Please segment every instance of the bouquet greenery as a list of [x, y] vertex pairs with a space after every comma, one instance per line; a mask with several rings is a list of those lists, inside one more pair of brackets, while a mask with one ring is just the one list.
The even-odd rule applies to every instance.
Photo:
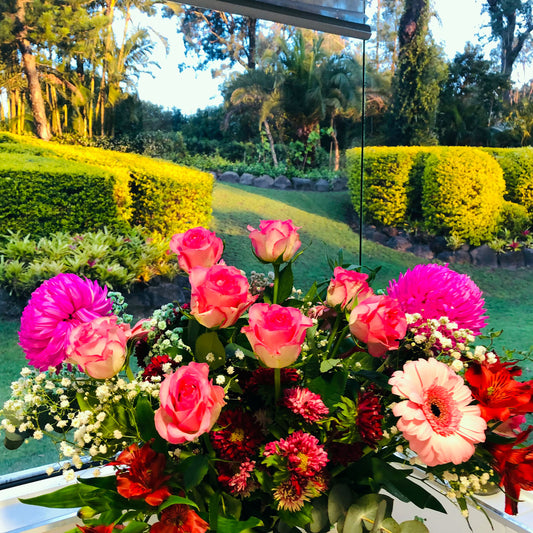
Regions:
[[[292, 265], [301, 253], [298, 229], [291, 221], [261, 221], [259, 229], [248, 227], [255, 257], [273, 269], [268, 275], [254, 273], [249, 280], [241, 270], [222, 261], [223, 243], [215, 234], [201, 227], [173, 236], [169, 246], [190, 279], [191, 302], [167, 304], [132, 327], [121, 296], [73, 274], [61, 274], [44, 282], [33, 294], [21, 318], [20, 343], [33, 369], [25, 368], [2, 412], [6, 446], [16, 448], [26, 439], [50, 438], [58, 443], [64, 476], [72, 481], [87, 459], [106, 466], [51, 494], [24, 501], [29, 504], [57, 507], [80, 507], [78, 531], [97, 533], [125, 532], [184, 533], [257, 531], [285, 533], [299, 531], [352, 533], [364, 531], [416, 533], [428, 530], [420, 518], [398, 524], [392, 516], [393, 498], [444, 512], [444, 508], [424, 481], [441, 481], [442, 493], [456, 502], [467, 517], [469, 498], [499, 484], [506, 492], [506, 512], [516, 514], [520, 490], [533, 488], [533, 448], [523, 444], [533, 428], [519, 429], [533, 408], [531, 382], [519, 382], [520, 368], [483, 345], [472, 346], [487, 321], [481, 292], [471, 279], [438, 264], [420, 265], [390, 282], [386, 292], [372, 290], [373, 274], [346, 264], [332, 264], [334, 277], [315, 283], [307, 293], [294, 289]], [[421, 485], [409, 478], [414, 466], [426, 476]]]

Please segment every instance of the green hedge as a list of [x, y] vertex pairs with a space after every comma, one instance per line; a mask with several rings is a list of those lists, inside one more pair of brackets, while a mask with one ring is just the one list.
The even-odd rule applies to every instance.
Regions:
[[[365, 150], [364, 221], [381, 225], [409, 226], [416, 222], [429, 231], [444, 235], [449, 235], [474, 244], [490, 239], [496, 230], [504, 200], [503, 195], [505, 188], [501, 169], [491, 156], [475, 148], [463, 147], [370, 147]], [[359, 205], [360, 149], [356, 148], [347, 152], [347, 167], [354, 206]]]
[[427, 158], [423, 175], [422, 192], [422, 207], [424, 223], [429, 230], [439, 234], [449, 235], [475, 245], [492, 238], [496, 232], [504, 200], [505, 184], [501, 168], [491, 156], [478, 149], [467, 147], [446, 147], [435, 151]]
[[99, 168], [83, 164], [56, 159], [30, 155], [21, 156], [15, 153], [3, 153], [0, 158], [0, 232], [15, 231], [37, 235], [43, 235], [57, 231], [81, 232], [105, 226], [120, 229], [126, 226], [125, 222], [119, 215], [114, 197], [115, 180], [112, 175]]
[[[57, 161], [56, 166], [62, 166], [66, 169], [85, 168], [89, 176], [97, 175], [106, 176], [112, 185], [112, 196], [114, 203], [109, 215], [99, 214], [100, 218], [111, 217], [119, 223], [140, 224], [153, 233], [166, 237], [197, 225], [208, 226], [210, 221], [213, 178], [210, 174], [177, 165], [167, 161], [157, 160], [133, 154], [127, 154], [94, 148], [47, 143], [31, 137], [22, 137], [3, 133], [0, 137], [0, 152], [2, 158], [13, 157], [8, 161], [26, 161], [41, 156], [43, 168], [52, 168], [52, 161]], [[80, 230], [68, 227], [61, 223], [54, 226], [54, 221], [49, 221], [52, 231]], [[91, 209], [96, 205], [96, 209], [107, 209], [107, 204], [96, 201], [89, 201]], [[47, 213], [46, 200], [43, 196], [43, 213]], [[89, 226], [85, 230], [98, 229], [101, 225]], [[93, 192], [95, 197], [100, 197], [100, 193], [89, 187]], [[69, 199], [67, 192], [63, 202], [68, 203]], [[0, 182], [5, 174], [0, 170]], [[31, 180], [35, 177], [34, 169]], [[15, 167], [20, 171], [20, 165]], [[83, 212], [88, 210], [82, 207]]]
[[525, 207], [529, 215], [533, 216], [533, 147], [524, 147], [522, 148], [502, 148], [498, 149], [490, 148], [484, 150], [491, 154], [502, 168], [507, 190], [506, 195], [506, 199], [519, 204]]

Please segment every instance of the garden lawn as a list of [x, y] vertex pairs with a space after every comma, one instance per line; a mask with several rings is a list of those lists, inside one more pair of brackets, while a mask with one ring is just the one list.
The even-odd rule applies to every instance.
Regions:
[[[328, 280], [331, 274], [327, 261], [328, 256], [335, 257], [340, 249], [344, 249], [344, 261], [357, 263], [359, 250], [359, 237], [349, 227], [354, 215], [348, 192], [325, 193], [269, 190], [217, 183], [214, 190], [212, 228], [226, 243], [224, 258], [227, 264], [235, 265], [250, 274], [251, 270], [268, 272], [268, 266], [261, 265], [252, 255], [247, 226], [257, 227], [261, 219], [291, 219], [299, 226], [304, 252], [297, 260], [294, 268], [296, 288], [308, 289], [315, 280]], [[460, 265], [453, 268], [472, 277], [484, 292], [489, 318], [489, 328], [505, 331], [495, 342], [501, 354], [504, 348], [526, 351], [533, 347], [533, 269], [523, 269], [515, 271], [483, 269]], [[408, 253], [398, 252], [369, 241], [363, 241], [363, 265], [370, 268], [381, 267], [373, 285], [375, 289], [386, 288], [388, 281], [407, 269], [424, 261]], [[26, 360], [17, 344], [17, 322], [0, 322], [0, 352], [2, 356], [2, 371], [0, 375], [0, 402], [9, 398], [9, 383], [16, 378]], [[57, 456], [48, 443], [34, 441], [14, 452], [0, 448], [0, 474], [54, 461]], [[523, 364], [528, 378], [533, 378], [533, 363], [526, 360]]]

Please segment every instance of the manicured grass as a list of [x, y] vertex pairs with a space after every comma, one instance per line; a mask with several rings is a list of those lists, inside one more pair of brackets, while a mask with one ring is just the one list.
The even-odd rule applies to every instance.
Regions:
[[[247, 225], [258, 226], [261, 219], [291, 219], [299, 226], [305, 252], [295, 263], [295, 277], [297, 288], [307, 289], [315, 280], [329, 279], [330, 273], [326, 258], [335, 256], [340, 248], [345, 250], [345, 260], [357, 263], [359, 237], [350, 229], [349, 222], [354, 216], [348, 192], [324, 193], [274, 191], [217, 183], [214, 195], [212, 229], [226, 241], [224, 257], [227, 264], [235, 265], [248, 273], [252, 270], [267, 272], [268, 268], [257, 262], [251, 251]], [[460, 272], [469, 274], [484, 292], [490, 321], [488, 327], [504, 330], [504, 335], [495, 341], [497, 349], [502, 353], [503, 348], [527, 350], [533, 346], [533, 269], [513, 271], [484, 269], [464, 266], [453, 266]], [[423, 261], [411, 254], [398, 252], [365, 240], [363, 246], [363, 264], [371, 268], [381, 267], [373, 288], [386, 288], [391, 278]], [[0, 379], [0, 402], [9, 397], [9, 383], [16, 378], [26, 360], [17, 344], [17, 322], [0, 322], [0, 352], [3, 358]], [[57, 456], [54, 452], [46, 452], [44, 441], [34, 441], [14, 452], [0, 448], [0, 474], [54, 461]], [[533, 377], [533, 363], [524, 360], [523, 365], [529, 378]]]

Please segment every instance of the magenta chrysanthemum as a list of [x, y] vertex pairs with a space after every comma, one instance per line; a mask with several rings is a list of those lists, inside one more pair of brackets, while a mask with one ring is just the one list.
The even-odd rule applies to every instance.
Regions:
[[300, 415], [308, 422], [312, 423], [320, 420], [329, 413], [329, 411], [318, 394], [314, 393], [307, 388], [295, 387], [295, 388], [286, 389], [283, 400], [283, 404], [294, 413]]
[[479, 335], [480, 331], [487, 323], [486, 309], [484, 307], [485, 302], [482, 296], [482, 292], [472, 280], [466, 275], [457, 273], [444, 266], [436, 264], [418, 265], [404, 274], [400, 274], [399, 279], [391, 281], [388, 288], [388, 294], [399, 302], [404, 312], [413, 314], [418, 312], [424, 320], [446, 317], [451, 321], [456, 323], [460, 329], [470, 329], [474, 335]]
[[434, 466], [451, 462], [459, 464], [468, 460], [474, 453], [476, 443], [484, 442], [487, 424], [481, 416], [481, 411], [479, 405], [469, 405], [473, 400], [472, 393], [462, 378], [447, 365], [432, 358], [406, 362], [402, 371], [395, 371], [389, 382], [392, 387], [392, 393], [407, 399], [396, 404], [393, 408], [394, 415], [400, 417], [396, 425], [409, 442], [409, 446], [427, 466]]
[[19, 343], [31, 365], [41, 370], [60, 365], [66, 357], [66, 348], [71, 330], [78, 325], [109, 314], [112, 308], [112, 301], [107, 296], [107, 288], [101, 288], [96, 281], [81, 278], [74, 274], [66, 274], [62, 273], [46, 281], [34, 291], [21, 317], [21, 327], [19, 333]]

